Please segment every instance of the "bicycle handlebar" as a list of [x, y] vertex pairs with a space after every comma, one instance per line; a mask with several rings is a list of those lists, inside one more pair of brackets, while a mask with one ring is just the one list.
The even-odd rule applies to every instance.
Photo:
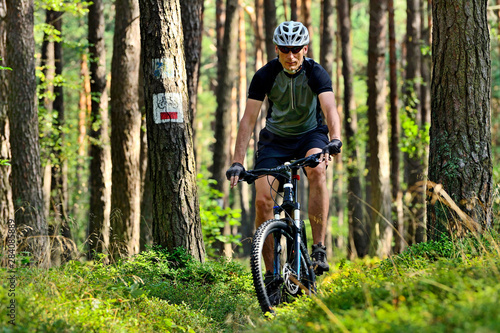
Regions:
[[317, 153], [294, 161], [288, 164], [280, 165], [274, 168], [265, 168], [250, 170], [245, 172], [239, 180], [239, 182], [244, 181], [251, 184], [257, 179], [263, 176], [268, 175], [273, 175], [275, 176], [282, 175], [286, 176], [290, 170], [295, 169], [299, 169], [305, 167], [316, 167], [320, 162], [319, 157], [324, 153]]

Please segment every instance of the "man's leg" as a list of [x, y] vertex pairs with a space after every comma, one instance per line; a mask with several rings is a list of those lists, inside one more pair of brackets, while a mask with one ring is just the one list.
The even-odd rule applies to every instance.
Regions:
[[[273, 177], [268, 176], [266, 177], [260, 178], [255, 181], [256, 193], [255, 205], [256, 213], [256, 218], [255, 223], [256, 229], [266, 221], [274, 218], [274, 211], [273, 213], [274, 202], [271, 196], [271, 185], [273, 185], [277, 191], [278, 185], [278, 181], [274, 181]], [[263, 253], [266, 269], [272, 271], [272, 263], [273, 239], [268, 238], [264, 244]]]
[[[321, 275], [323, 271], [328, 271], [329, 267], [326, 261], [326, 253], [324, 245], [328, 220], [329, 204], [329, 195], [326, 183], [326, 164], [323, 162], [314, 168], [306, 168], [309, 184], [309, 203], [308, 207], [309, 211], [309, 218], [311, 226], [313, 239], [313, 252], [311, 256], [313, 257], [313, 263], [317, 275]], [[308, 151], [307, 156], [316, 153], [321, 152], [321, 149], [315, 148]]]

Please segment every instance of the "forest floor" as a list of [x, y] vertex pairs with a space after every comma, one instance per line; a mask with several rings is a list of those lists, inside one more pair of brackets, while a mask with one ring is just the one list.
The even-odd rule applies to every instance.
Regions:
[[72, 261], [62, 266], [44, 270], [23, 266], [23, 258], [18, 257], [18, 267], [13, 271], [1, 269], [0, 303], [0, 332], [260, 332], [500, 332], [500, 312], [498, 306], [500, 291], [500, 238], [496, 233], [485, 235], [479, 238], [471, 237], [457, 241], [446, 240], [419, 244], [409, 248], [402, 254], [383, 260], [368, 258], [352, 262], [340, 260], [329, 273], [319, 279], [317, 296], [302, 297], [294, 302], [278, 308], [276, 316], [264, 316], [260, 311], [254, 293], [249, 269], [239, 263], [225, 260], [209, 260], [201, 264], [192, 260], [181, 251], [170, 253], [160, 249], [152, 249], [131, 258], [108, 266], [99, 261], [93, 263]]

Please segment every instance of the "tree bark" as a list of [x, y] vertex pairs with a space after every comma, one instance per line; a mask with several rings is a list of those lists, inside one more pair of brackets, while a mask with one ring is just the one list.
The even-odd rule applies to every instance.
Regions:
[[[427, 234], [430, 240], [439, 238], [444, 234], [454, 234], [460, 236], [469, 231], [474, 231], [492, 227], [492, 172], [490, 114], [491, 78], [490, 40], [487, 17], [487, 1], [471, 0], [456, 3], [443, 0], [433, 0], [433, 50], [432, 54], [433, 62], [430, 143], [429, 170], [429, 181], [428, 190], [431, 195], [428, 200], [428, 225]], [[453, 209], [449, 208], [444, 201], [443, 189], [457, 206], [447, 202]]]
[[95, 253], [107, 253], [109, 245], [111, 198], [111, 153], [110, 149], [108, 101], [106, 70], [106, 53], [104, 36], [105, 28], [103, 0], [93, 0], [93, 4], [89, 8], [88, 23], [89, 29], [88, 36], [89, 46], [91, 89], [92, 98], [91, 111], [91, 124], [89, 134], [89, 149], [90, 163], [89, 172], [90, 176], [89, 183], [90, 200], [89, 205], [88, 250], [88, 258], [93, 259]]
[[370, 227], [364, 223], [363, 210], [360, 199], [362, 198], [362, 190], [359, 172], [359, 153], [356, 142], [357, 124], [357, 115], [353, 108], [353, 80], [352, 57], [352, 47], [350, 37], [351, 31], [350, 4], [350, 0], [338, 0], [338, 14], [340, 22], [340, 29], [342, 56], [342, 71], [344, 82], [344, 120], [343, 118], [345, 148], [342, 153], [347, 155], [347, 163], [346, 167], [348, 178], [347, 190], [348, 200], [347, 204], [348, 210], [349, 239], [348, 240], [348, 254], [351, 259], [358, 257], [363, 257], [368, 254]]
[[[197, 97], [197, 93], [199, 78], [199, 71], [201, 60], [202, 34], [203, 30], [203, 17], [204, 5], [203, 0], [180, 1], [181, 7], [182, 22], [184, 37], [184, 46], [186, 62], [186, 73], [189, 98], [190, 103], [189, 104], [191, 115], [192, 113], [191, 120], [193, 123], [196, 116]], [[195, 128], [192, 122], [191, 127]], [[196, 137], [195, 132], [192, 134]]]
[[[0, 70], [0, 160], [6, 160], [10, 161], [11, 157], [10, 144], [10, 130], [9, 121], [7, 116], [8, 110], [8, 84], [7, 80], [8, 70]], [[14, 208], [12, 200], [12, 191], [10, 183], [11, 167], [9, 164], [0, 165], [0, 235], [4, 241], [6, 239], [8, 230], [7, 225], [8, 221], [14, 217]], [[6, 50], [7, 10], [5, 0], [0, 0], [0, 67], [7, 67], [6, 56]]]
[[7, 65], [13, 69], [9, 74], [9, 83], [10, 91], [8, 99], [8, 112], [10, 123], [10, 142], [12, 154], [12, 193], [15, 211], [15, 219], [16, 227], [25, 229], [24, 235], [25, 250], [32, 252], [34, 263], [46, 268], [50, 265], [48, 233], [48, 227], [43, 215], [43, 207], [39, 137], [38, 128], [37, 107], [35, 103], [36, 93], [35, 62], [35, 44], [33, 32], [34, 24], [34, 6], [32, 0], [7, 0]]
[[[407, 0], [407, 23], [406, 46], [407, 50], [406, 75], [404, 86], [404, 94], [405, 108], [408, 118], [414, 121], [420, 131], [425, 127], [421, 113], [421, 29], [420, 0]], [[410, 244], [421, 242], [424, 240], [425, 230], [425, 187], [424, 183], [425, 179], [424, 160], [426, 159], [424, 146], [423, 148], [415, 142], [416, 152], [405, 154], [405, 176], [409, 191], [412, 197], [409, 207], [410, 214], [409, 233]]]
[[[225, 176], [225, 172], [230, 162], [230, 149], [231, 121], [232, 93], [233, 87], [236, 83], [237, 59], [237, 50], [238, 26], [238, 0], [227, 0], [226, 5], [224, 33], [222, 48], [222, 57], [218, 62], [218, 74], [219, 80], [216, 93], [217, 105], [215, 117], [215, 139], [212, 170], [213, 179], [217, 181], [215, 188], [223, 194], [223, 198], [222, 206], [226, 207], [229, 194], [229, 185]], [[221, 252], [223, 247], [220, 243], [215, 246], [221, 247]], [[227, 225], [226, 227], [224, 233], [228, 230]], [[230, 254], [226, 253], [227, 257]]]
[[139, 8], [137, 0], [116, 0], [116, 9], [112, 64], [111, 91], [111, 121], [112, 129], [111, 138], [112, 176], [111, 219], [112, 235], [111, 239], [114, 255], [132, 255], [138, 253], [139, 249], [140, 227], [140, 171], [139, 167], [141, 115], [138, 105], [138, 79], [140, 58], [139, 25]]
[[145, 79], [145, 101], [147, 120], [148, 150], [151, 178], [153, 185], [153, 234], [154, 242], [172, 251], [178, 247], [182, 247], [197, 260], [203, 261], [205, 256], [199, 211], [199, 203], [197, 194], [195, 161], [193, 151], [192, 132], [186, 78], [184, 69], [183, 35], [181, 25], [179, 0], [166, 3], [160, 0], [152, 1], [140, 0], [141, 18], [141, 43], [143, 51], [143, 67]]
[[276, 58], [276, 54], [275, 47], [273, 41], [274, 32], [278, 24], [276, 16], [276, 7], [275, 0], [264, 0], [264, 17], [265, 39], [266, 50], [267, 58], [267, 62], [275, 58]]
[[388, 256], [391, 252], [392, 232], [390, 178], [387, 113], [385, 107], [386, 94], [385, 87], [385, 63], [387, 20], [387, 0], [370, 0], [370, 17], [368, 63], [368, 104], [369, 142], [369, 157], [371, 200], [370, 199], [372, 227], [371, 233], [372, 237], [372, 254], [376, 254], [381, 257]]
[[400, 182], [400, 168], [401, 156], [399, 144], [400, 142], [401, 128], [399, 112], [398, 97], [397, 57], [396, 52], [396, 31], [394, 13], [394, 0], [388, 0], [389, 37], [389, 60], [390, 72], [389, 76], [390, 94], [389, 100], [390, 102], [390, 120], [391, 126], [390, 147], [391, 169], [391, 183], [393, 207], [393, 215], [395, 218], [393, 222], [394, 230], [394, 237], [395, 241], [394, 248], [394, 253], [400, 253], [404, 248], [405, 241], [404, 228], [403, 197]]
[[[311, 14], [311, 0], [303, 0], [302, 3], [302, 23], [307, 27], [309, 34], [311, 42], [312, 41], [314, 37], [313, 36], [312, 19]], [[307, 57], [314, 59], [314, 48], [313, 43], [310, 43], [308, 48]]]
[[[242, 0], [239, 0], [240, 4], [239, 15], [239, 64], [238, 97], [238, 110], [236, 119], [233, 122], [233, 131], [234, 137], [231, 144], [231, 148], [233, 146], [236, 139], [236, 129], [240, 119], [243, 115], [246, 104], [247, 90], [247, 80], [246, 73], [247, 55], [245, 25], [245, 14]], [[241, 224], [239, 231], [242, 236], [242, 240], [243, 256], [249, 256], [251, 251], [250, 242], [243, 241], [254, 234], [248, 234], [248, 231], [254, 223], [250, 216], [250, 211], [249, 186], [246, 182], [242, 182], [238, 188], [239, 206], [241, 210]]]
[[216, 188], [227, 198], [228, 192], [228, 186], [225, 174], [229, 160], [230, 146], [231, 112], [231, 92], [236, 79], [236, 70], [237, 48], [233, 46], [237, 45], [238, 19], [237, 10], [238, 0], [228, 0], [226, 6], [226, 19], [224, 39], [222, 49], [222, 57], [219, 61], [218, 76], [220, 79], [217, 90], [217, 105], [216, 114], [215, 137], [214, 154], [212, 171], [213, 177], [217, 182]]

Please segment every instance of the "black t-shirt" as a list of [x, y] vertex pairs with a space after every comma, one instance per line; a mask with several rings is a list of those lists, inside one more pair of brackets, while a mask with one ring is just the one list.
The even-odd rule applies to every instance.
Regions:
[[313, 129], [322, 124], [321, 107], [317, 96], [324, 92], [333, 91], [331, 79], [325, 69], [313, 60], [305, 57], [301, 69], [295, 74], [286, 73], [277, 57], [257, 71], [252, 80], [249, 89], [248, 98], [263, 101], [266, 95], [269, 100], [269, 107], [266, 120], [266, 128], [271, 132], [283, 137], [301, 135]]

